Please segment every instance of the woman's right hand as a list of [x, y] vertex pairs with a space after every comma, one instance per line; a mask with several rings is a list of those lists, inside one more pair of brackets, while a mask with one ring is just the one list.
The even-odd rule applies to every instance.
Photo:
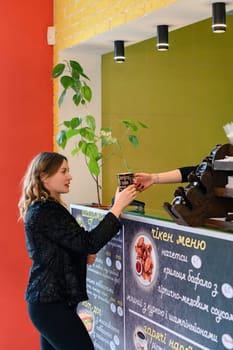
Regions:
[[117, 217], [119, 217], [121, 213], [136, 197], [137, 191], [136, 186], [137, 185], [133, 184], [128, 186], [124, 189], [125, 190], [119, 191], [119, 186], [117, 189], [115, 194], [115, 198], [114, 203], [111, 209], [109, 210]]

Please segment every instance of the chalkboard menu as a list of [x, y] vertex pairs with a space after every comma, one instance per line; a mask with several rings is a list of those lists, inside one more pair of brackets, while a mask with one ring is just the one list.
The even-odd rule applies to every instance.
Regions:
[[[77, 310], [79, 316], [83, 319], [84, 323], [87, 327], [95, 345], [95, 350], [124, 349], [124, 298], [123, 293], [124, 289], [123, 262], [123, 229], [98, 253], [95, 263], [88, 267], [87, 276], [87, 289], [89, 300], [79, 304]], [[106, 212], [104, 211], [85, 208], [80, 209], [72, 206], [71, 212], [81, 226], [85, 227], [88, 231], [94, 228], [102, 219]]]
[[[125, 215], [122, 219], [122, 230], [100, 251], [94, 264], [88, 268], [87, 281], [89, 300], [79, 304], [77, 311], [84, 320], [89, 314], [92, 321], [87, 325], [96, 349], [107, 350], [192, 350], [196, 349], [215, 350], [233, 349], [233, 235], [217, 231], [200, 229], [182, 226], [168, 222], [134, 215]], [[106, 212], [77, 206], [70, 209], [79, 223], [89, 230], [96, 226]]]

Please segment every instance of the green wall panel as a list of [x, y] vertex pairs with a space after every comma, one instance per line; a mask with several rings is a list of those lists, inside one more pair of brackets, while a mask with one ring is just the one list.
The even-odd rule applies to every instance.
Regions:
[[[233, 120], [233, 91], [232, 87], [233, 77], [233, 16], [228, 16], [227, 21], [227, 32], [223, 34], [215, 34], [211, 32], [211, 23], [210, 19], [183, 28], [169, 33], [170, 49], [166, 52], [158, 52], [155, 48], [156, 42], [154, 38], [125, 48], [126, 60], [124, 64], [116, 64], [113, 59], [113, 53], [105, 54], [102, 59], [102, 114], [104, 126], [113, 125], [117, 126], [116, 132], [119, 136], [122, 132], [116, 120], [126, 118], [142, 121], [150, 127], [146, 130], [141, 130], [139, 134], [140, 142], [138, 150], [125, 144], [125, 156], [130, 166], [132, 171], [156, 172], [169, 170], [181, 166], [197, 164], [207, 155], [216, 144], [228, 142], [222, 126]], [[167, 213], [161, 208], [164, 201], [170, 202], [173, 198], [173, 192], [178, 185], [162, 185], [154, 187], [139, 195], [137, 199], [146, 201], [146, 211], [150, 214], [167, 218]], [[113, 195], [116, 184], [116, 173], [125, 170], [121, 159], [113, 157], [103, 166], [103, 202], [109, 202]]]

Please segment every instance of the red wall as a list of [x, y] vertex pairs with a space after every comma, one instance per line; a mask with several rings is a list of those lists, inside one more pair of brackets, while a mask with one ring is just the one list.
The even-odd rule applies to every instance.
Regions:
[[47, 44], [47, 27], [53, 25], [53, 6], [52, 1], [44, 0], [16, 0], [12, 1], [4, 1], [1, 6], [0, 17], [0, 133], [0, 184], [1, 188], [0, 213], [0, 276], [1, 280], [0, 297], [0, 349], [13, 350], [39, 349], [39, 343], [37, 331], [33, 327], [28, 317], [24, 295], [30, 263], [25, 250], [25, 245], [23, 225], [17, 221], [18, 215], [17, 204], [20, 190], [19, 183], [30, 159], [37, 153], [44, 150], [52, 150], [53, 130], [52, 103], [52, 83], [51, 79], [52, 59], [52, 47]]

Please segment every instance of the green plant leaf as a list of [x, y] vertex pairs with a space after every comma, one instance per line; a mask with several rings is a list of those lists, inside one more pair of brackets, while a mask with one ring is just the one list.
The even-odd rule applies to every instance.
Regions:
[[79, 74], [81, 75], [85, 78], [89, 80], [90, 80], [88, 76], [83, 72]]
[[60, 108], [64, 100], [64, 98], [66, 94], [66, 91], [68, 90], [63, 90], [63, 91], [60, 96], [58, 100], [58, 104], [59, 108]]
[[63, 125], [68, 128], [73, 129], [77, 128], [82, 122], [82, 118], [76, 117], [75, 117], [70, 120], [65, 121], [64, 120]]
[[79, 147], [84, 155], [86, 155], [87, 142], [83, 140], [80, 140], [78, 146], [79, 144]]
[[100, 159], [98, 147], [97, 148], [96, 144], [92, 143], [86, 143], [86, 145], [85, 154], [91, 159], [99, 160]]
[[93, 141], [95, 138], [95, 134], [92, 129], [91, 129], [88, 127], [82, 127], [84, 128], [80, 128], [79, 131], [81, 136], [86, 139], [90, 141]]
[[62, 130], [58, 133], [58, 134], [56, 139], [57, 143], [60, 147], [64, 149], [66, 146], [67, 142], [66, 131]]
[[63, 124], [65, 127], [70, 128], [71, 122], [72, 121], [64, 121]]
[[126, 128], [130, 128], [134, 131], [137, 131], [138, 129], [137, 125], [136, 124], [136, 123], [131, 120], [123, 120], [121, 121], [125, 124]]
[[149, 127], [145, 124], [139, 121], [138, 120], [139, 125], [143, 128], [147, 128]]
[[100, 168], [98, 162], [94, 159], [90, 159], [88, 163], [88, 168], [90, 172], [96, 176], [99, 176], [100, 172]]
[[72, 69], [77, 71], [79, 74], [83, 73], [83, 69], [81, 65], [76, 61], [72, 60], [70, 60], [69, 63]]
[[128, 139], [131, 144], [135, 147], [137, 147], [139, 144], [138, 138], [134, 135], [128, 135]]
[[74, 119], [73, 117], [70, 121], [70, 125], [69, 127], [73, 129], [74, 129], [81, 125], [82, 121], [82, 118], [76, 117]]
[[55, 78], [59, 77], [63, 72], [65, 68], [65, 64], [61, 63], [60, 63], [56, 65], [55, 65], [52, 71], [52, 77]]
[[85, 99], [89, 102], [91, 101], [92, 97], [92, 92], [91, 88], [87, 85], [83, 85], [85, 86], [82, 86], [80, 90], [81, 90], [81, 93]]
[[73, 86], [74, 84], [74, 79], [72, 77], [68, 76], [62, 76], [60, 80], [61, 83], [65, 90], [66, 89], [67, 89]]
[[104, 132], [109, 133], [107, 132], [112, 132], [112, 129], [108, 127], [103, 127], [99, 130], [104, 133]]
[[91, 115], [86, 115], [85, 120], [90, 129], [92, 129], [94, 132], [96, 128], [96, 123], [95, 118]]
[[81, 91], [80, 91], [82, 84], [80, 80], [78, 79], [80, 78], [72, 78], [74, 79], [74, 83], [72, 87], [72, 88], [77, 94], [81, 94]]
[[80, 149], [79, 147], [75, 147], [71, 152], [71, 155], [74, 156], [79, 153]]
[[80, 73], [76, 70], [75, 69], [71, 69], [71, 75], [74, 80], [75, 81], [79, 81], [80, 77]]
[[80, 104], [81, 98], [80, 94], [75, 93], [77, 94], [73, 95], [73, 101], [76, 106], [78, 106]]
[[79, 134], [80, 133], [80, 129], [68, 129], [70, 130], [66, 131], [66, 136], [67, 140], [68, 140], [74, 136]]

